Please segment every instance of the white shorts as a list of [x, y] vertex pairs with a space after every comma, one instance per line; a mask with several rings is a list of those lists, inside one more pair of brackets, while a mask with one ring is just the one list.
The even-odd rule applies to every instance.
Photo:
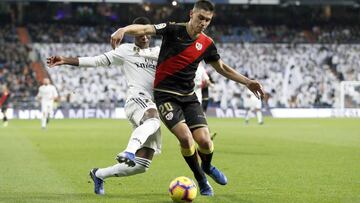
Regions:
[[53, 101], [42, 101], [41, 104], [41, 109], [42, 113], [48, 113], [52, 114], [53, 112]]
[[[136, 97], [131, 97], [127, 99], [125, 106], [125, 112], [128, 119], [132, 124], [134, 129], [140, 125], [141, 125], [141, 121], [145, 113], [148, 109], [157, 109], [155, 103], [149, 98], [145, 96], [142, 97], [140, 96]], [[157, 154], [161, 152], [161, 137], [160, 128], [159, 130], [149, 137], [146, 141], [142, 146], [143, 147], [147, 147], [155, 150], [155, 154]]]
[[245, 98], [244, 101], [244, 108], [247, 109], [255, 110], [256, 109], [261, 109], [262, 107], [261, 100], [260, 100], [256, 98], [250, 97], [252, 98]]

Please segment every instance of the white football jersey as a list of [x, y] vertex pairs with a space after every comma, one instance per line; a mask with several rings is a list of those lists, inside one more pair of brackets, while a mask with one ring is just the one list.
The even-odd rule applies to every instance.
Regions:
[[160, 47], [152, 47], [141, 49], [133, 43], [125, 43], [122, 44], [114, 50], [104, 53], [104, 54], [108, 59], [111, 64], [116, 65], [120, 65], [122, 68], [129, 88], [127, 92], [128, 96], [133, 95], [144, 93], [147, 97], [153, 98], [153, 85], [158, 57], [160, 49]]
[[58, 98], [58, 94], [56, 89], [53, 85], [49, 84], [50, 85], [42, 85], [39, 87], [39, 91], [37, 97], [40, 97], [42, 102], [48, 102], [53, 101], [57, 96]]

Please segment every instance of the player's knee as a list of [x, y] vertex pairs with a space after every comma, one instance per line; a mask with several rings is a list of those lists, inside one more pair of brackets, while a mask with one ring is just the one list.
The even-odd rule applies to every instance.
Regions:
[[200, 148], [205, 149], [211, 149], [213, 145], [212, 141], [210, 140], [212, 139], [205, 139], [198, 141], [198, 144]]
[[187, 134], [185, 133], [180, 136], [177, 136], [181, 146], [187, 148], [191, 147], [193, 144], [194, 146], [194, 142], [192, 137], [191, 134]]
[[159, 118], [159, 115], [157, 110], [155, 109], [151, 109], [153, 108], [149, 109], [145, 112], [142, 120], [146, 120], [150, 118]]

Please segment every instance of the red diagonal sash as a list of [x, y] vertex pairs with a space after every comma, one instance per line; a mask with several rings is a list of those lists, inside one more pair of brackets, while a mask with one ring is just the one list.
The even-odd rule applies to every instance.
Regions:
[[197, 40], [196, 40], [184, 50], [178, 54], [167, 59], [160, 64], [159, 63], [156, 72], [154, 86], [155, 87], [163, 80], [167, 77], [175, 74], [175, 73], [180, 71], [185, 68], [190, 64], [192, 63], [203, 54], [210, 45], [211, 45], [212, 41], [210, 38], [203, 34], [200, 34], [200, 35]]
[[1, 99], [0, 100], [0, 105], [1, 107], [6, 100], [9, 94], [4, 95], [6, 94], [2, 95]]

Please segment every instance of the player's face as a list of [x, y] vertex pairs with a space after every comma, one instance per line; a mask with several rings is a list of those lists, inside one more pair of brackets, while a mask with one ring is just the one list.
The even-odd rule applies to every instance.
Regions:
[[141, 48], [145, 48], [149, 47], [150, 40], [151, 36], [149, 35], [143, 35], [139, 36], [136, 36], [135, 39], [135, 44]]
[[200, 33], [206, 29], [210, 23], [213, 16], [213, 12], [209, 11], [206, 11], [202, 9], [195, 9], [190, 12], [190, 25], [194, 31], [196, 33]]
[[43, 80], [43, 84], [46, 85], [50, 84], [50, 80], [46, 78]]

